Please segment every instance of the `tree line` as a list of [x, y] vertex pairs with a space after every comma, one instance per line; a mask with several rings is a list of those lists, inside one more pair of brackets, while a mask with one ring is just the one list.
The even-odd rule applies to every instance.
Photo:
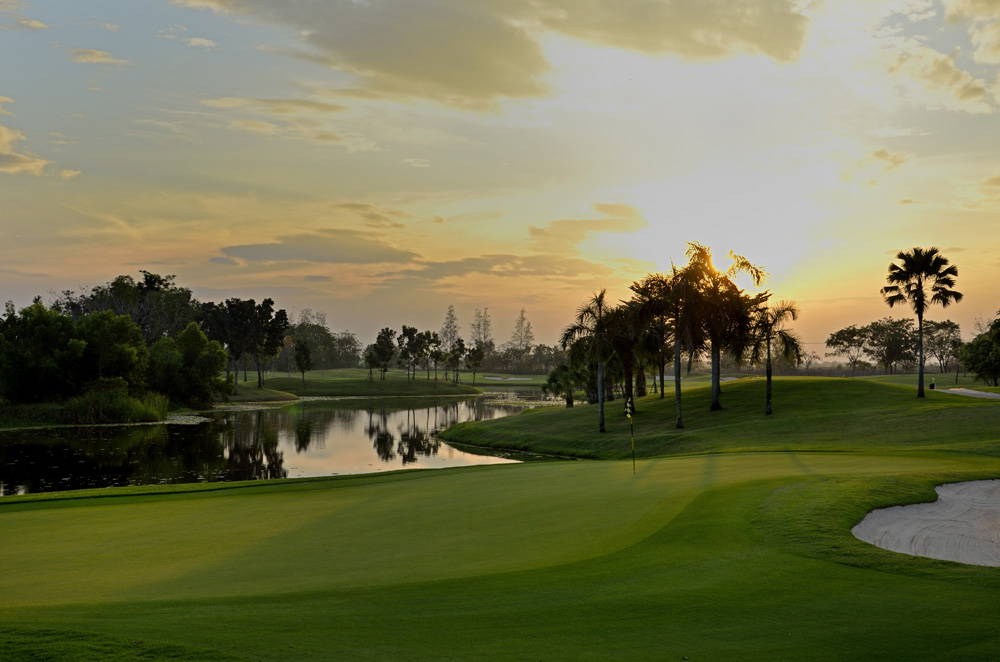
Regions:
[[[307, 310], [296, 324], [289, 324], [286, 311], [275, 307], [274, 301], [232, 298], [217, 303], [197, 301], [190, 290], [177, 284], [174, 276], [142, 271], [139, 280], [127, 274], [80, 292], [65, 290], [47, 307], [38, 296], [32, 304], [18, 311], [9, 302], [0, 321], [0, 401], [15, 404], [72, 401], [90, 409], [89, 418], [113, 418], [122, 414], [121, 409], [164, 398], [174, 406], [206, 407], [232, 390], [237, 369], [252, 366], [262, 387], [262, 371], [296, 346], [313, 346], [317, 360], [325, 365], [358, 365], [359, 344], [352, 334], [332, 334], [325, 326], [325, 320]], [[149, 418], [153, 414], [145, 410], [127, 418]], [[110, 403], [111, 410], [95, 411], [100, 405]]]
[[392, 366], [404, 369], [409, 379], [416, 379], [418, 370], [424, 372], [426, 379], [437, 379], [440, 370], [446, 380], [459, 381], [462, 368], [472, 373], [473, 385], [479, 372], [490, 371], [525, 374], [544, 373], [563, 360], [565, 352], [559, 347], [535, 344], [532, 326], [526, 316], [525, 309], [521, 309], [515, 321], [510, 340], [498, 348], [492, 334], [492, 320], [488, 308], [475, 310], [468, 343], [460, 334], [458, 319], [453, 305], [449, 305], [440, 331], [422, 330], [404, 324], [399, 330], [389, 327], [381, 328], [374, 342], [364, 348], [362, 359], [371, 380], [377, 375], [381, 381]]

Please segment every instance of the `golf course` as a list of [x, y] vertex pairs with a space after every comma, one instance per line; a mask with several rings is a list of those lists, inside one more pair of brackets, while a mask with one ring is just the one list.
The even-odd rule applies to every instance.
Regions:
[[1000, 477], [1000, 402], [932, 392], [918, 401], [911, 386], [860, 379], [776, 378], [773, 416], [763, 416], [763, 380], [747, 379], [724, 384], [721, 411], [709, 412], [709, 387], [693, 386], [683, 392], [687, 428], [673, 429], [673, 400], [652, 395], [636, 400], [636, 460], [634, 473], [627, 422], [617, 402], [608, 403], [608, 433], [596, 433], [596, 407], [542, 408], [494, 421], [460, 424], [446, 434], [449, 443], [519, 448], [587, 459], [294, 480], [170, 485], [24, 495], [0, 500], [0, 567], [0, 658], [6, 660], [651, 659], [678, 660], [996, 659], [1000, 654], [1000, 570], [886, 552], [852, 537], [851, 530], [872, 508], [935, 500], [935, 484]]

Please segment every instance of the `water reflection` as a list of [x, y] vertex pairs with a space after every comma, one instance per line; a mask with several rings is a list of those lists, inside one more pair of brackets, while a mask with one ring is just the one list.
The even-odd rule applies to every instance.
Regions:
[[434, 433], [457, 422], [492, 419], [512, 414], [525, 408], [491, 401], [469, 400], [388, 399], [379, 401], [309, 401], [279, 408], [214, 413], [209, 422], [196, 425], [166, 425], [135, 427], [99, 427], [0, 432], [0, 495], [126, 485], [212, 481], [250, 480], [366, 472], [415, 467], [436, 467], [509, 462], [506, 458], [470, 454], [459, 451], [438, 440]]

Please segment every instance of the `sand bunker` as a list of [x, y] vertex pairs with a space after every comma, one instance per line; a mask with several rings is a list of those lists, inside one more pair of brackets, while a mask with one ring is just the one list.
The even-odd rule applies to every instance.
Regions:
[[884, 508], [871, 511], [852, 531], [857, 538], [882, 548], [902, 553], [975, 565], [1000, 567], [1000, 480], [982, 480], [954, 483], [937, 486], [938, 500], [934, 502]]

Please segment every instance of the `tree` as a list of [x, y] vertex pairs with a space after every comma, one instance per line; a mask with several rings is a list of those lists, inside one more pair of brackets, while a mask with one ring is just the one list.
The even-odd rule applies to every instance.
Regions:
[[762, 305], [754, 311], [749, 352], [749, 362], [759, 364], [762, 360], [765, 364], [766, 384], [766, 400], [765, 415], [773, 414], [772, 403], [772, 355], [776, 351], [782, 356], [797, 363], [801, 360], [802, 351], [800, 340], [783, 326], [790, 320], [796, 320], [799, 312], [793, 302], [782, 301], [772, 306]]
[[375, 366], [379, 368], [380, 372], [380, 380], [384, 380], [386, 372], [391, 364], [396, 352], [396, 349], [394, 341], [396, 333], [394, 329], [386, 327], [380, 330], [373, 346], [373, 357]]
[[414, 327], [403, 325], [400, 333], [397, 338], [399, 362], [405, 367], [408, 381], [411, 377], [415, 377], [415, 369], [417, 358], [419, 354], [419, 347], [418, 330]]
[[830, 334], [825, 343], [826, 347], [833, 350], [826, 355], [831, 356], [841, 355], [847, 358], [853, 376], [862, 360], [862, 355], [866, 353], [868, 337], [866, 329], [852, 325]]
[[914, 348], [916, 343], [912, 320], [906, 319], [896, 319], [887, 317], [871, 323], [863, 328], [866, 337], [865, 352], [875, 363], [882, 366], [886, 374], [893, 374], [896, 364], [912, 362], [916, 359]]
[[263, 388], [263, 367], [262, 362], [265, 358], [276, 356], [283, 345], [284, 335], [288, 327], [288, 320], [286, 311], [282, 309], [275, 310], [273, 299], [267, 298], [257, 305], [251, 300], [254, 310], [251, 320], [251, 337], [250, 352], [254, 357], [258, 380], [258, 388]]
[[295, 343], [294, 348], [294, 357], [296, 365], [302, 376], [303, 385], [305, 385], [305, 373], [312, 369], [312, 362], [310, 344], [306, 341], [302, 340]]
[[[238, 373], [240, 361], [253, 350], [255, 340], [254, 323], [256, 304], [253, 300], [244, 300], [237, 298], [230, 298], [219, 304], [210, 302], [203, 305], [203, 327], [208, 337], [221, 343], [227, 352], [232, 370]], [[227, 381], [229, 372], [227, 367]]]
[[925, 344], [927, 352], [938, 361], [940, 372], [945, 373], [951, 360], [956, 358], [956, 348], [961, 345], [961, 338], [960, 325], [948, 319], [940, 322], [925, 320]]
[[110, 311], [120, 315], [128, 315], [140, 328], [146, 343], [150, 346], [162, 337], [174, 337], [184, 329], [189, 322], [197, 320], [200, 315], [200, 304], [194, 299], [190, 290], [176, 285], [174, 275], [161, 275], [142, 270], [142, 280], [136, 280], [128, 275], [121, 275], [102, 285], [95, 286], [88, 292], [75, 293], [67, 289], [53, 304], [53, 308], [76, 319], [95, 312]]
[[144, 388], [148, 357], [148, 350], [141, 330], [128, 315], [118, 315], [107, 309], [78, 318], [75, 322], [77, 337], [85, 343], [81, 368], [83, 377], [91, 379], [106, 379], [123, 378], [128, 384], [130, 389]]
[[465, 358], [465, 366], [467, 370], [471, 371], [473, 375], [472, 384], [475, 385], [476, 379], [476, 375], [481, 366], [483, 360], [485, 356], [485, 351], [482, 346], [477, 345], [468, 351]]
[[812, 365], [819, 361], [821, 357], [814, 351], [810, 351], [802, 354], [801, 358], [802, 364], [806, 371], [806, 376], [810, 375], [810, 370]]
[[729, 252], [733, 262], [725, 272], [718, 271], [713, 265], [711, 252], [707, 247], [691, 241], [687, 251], [689, 262], [685, 268], [697, 287], [697, 308], [693, 315], [701, 324], [709, 343], [711, 362], [711, 380], [712, 386], [710, 411], [721, 410], [721, 355], [724, 350], [735, 356], [741, 355], [749, 338], [752, 312], [770, 297], [767, 292], [754, 296], [748, 296], [734, 283], [733, 278], [740, 273], [748, 275], [756, 286], [766, 278], [766, 272], [748, 261], [745, 257]]
[[1000, 316], [998, 316], [985, 330], [961, 348], [960, 359], [977, 378], [993, 386], [1000, 386]]
[[627, 401], [634, 403], [635, 392], [634, 387], [635, 368], [637, 359], [636, 354], [646, 323], [641, 306], [634, 302], [626, 302], [607, 311], [605, 317], [606, 338], [622, 366], [623, 374], [624, 395]]
[[33, 304], [16, 313], [12, 303], [7, 304], [4, 315], [0, 320], [0, 398], [15, 403], [37, 402], [63, 399], [79, 392], [87, 378], [80, 373], [80, 367], [87, 343], [78, 337], [73, 320], [65, 314], [47, 308], [37, 299]]
[[606, 432], [605, 419], [605, 373], [607, 361], [612, 352], [607, 336], [607, 327], [606, 318], [608, 310], [606, 302], [606, 290], [602, 290], [593, 296], [577, 310], [575, 322], [564, 330], [561, 337], [561, 346], [565, 349], [569, 348], [577, 342], [583, 341], [589, 361], [596, 363], [596, 386], [598, 409], [598, 428], [601, 433]]
[[490, 354], [495, 350], [495, 345], [492, 334], [492, 320], [488, 308], [481, 309], [476, 308], [473, 321], [470, 326], [470, 342], [477, 347], [481, 347], [486, 355]]
[[449, 305], [439, 334], [442, 349], [446, 352], [450, 352], [459, 336], [459, 332], [457, 319], [453, 305]]
[[459, 372], [462, 360], [467, 352], [467, 349], [463, 339], [461, 337], [457, 337], [454, 342], [450, 351], [447, 352], [447, 359], [448, 367], [452, 370], [454, 384], [459, 382]]
[[[890, 309], [898, 304], [909, 303], [917, 318], [918, 382], [917, 397], [924, 398], [924, 365], [923, 318], [928, 307], [936, 303], [944, 307], [961, 301], [963, 294], [953, 289], [958, 275], [957, 267], [949, 264], [949, 260], [941, 255], [936, 247], [925, 249], [915, 247], [910, 252], [900, 251], [896, 256], [900, 264], [890, 263], [886, 280], [888, 284], [880, 290]], [[928, 286], [931, 292], [928, 297]]]
[[574, 392], [578, 385], [579, 380], [579, 376], [571, 365], [567, 363], [562, 363], [552, 370], [548, 375], [546, 381], [542, 387], [543, 392], [564, 399], [566, 408], [574, 408]]
[[176, 337], [160, 338], [150, 349], [148, 381], [150, 388], [167, 396], [172, 402], [195, 408], [205, 408], [210, 406], [215, 395], [224, 392], [225, 385], [218, 376], [227, 363], [227, 356], [220, 343], [209, 339], [196, 323], [191, 322]]

